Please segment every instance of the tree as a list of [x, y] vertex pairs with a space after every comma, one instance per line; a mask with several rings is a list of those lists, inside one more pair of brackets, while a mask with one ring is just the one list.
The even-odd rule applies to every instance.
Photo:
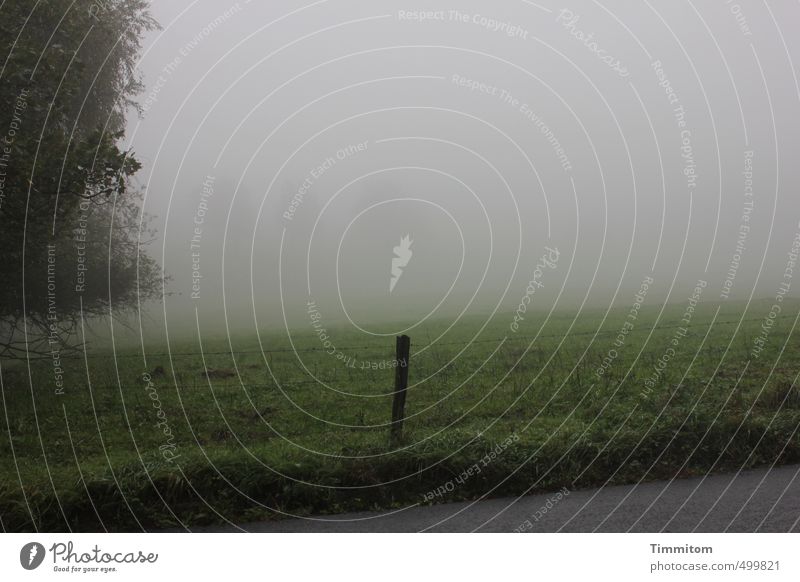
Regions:
[[0, 88], [0, 245], [3, 255], [0, 265], [0, 356], [15, 357], [45, 356], [54, 350], [76, 349], [76, 331], [81, 318], [107, 314], [110, 306], [125, 310], [157, 295], [159, 290], [158, 265], [142, 252], [140, 224], [146, 225], [129, 183], [140, 166], [133, 153], [119, 148], [124, 134], [124, 116], [142, 87], [135, 70], [142, 34], [158, 26], [149, 14], [145, 0], [52, 0], [47, 2], [17, 0], [0, 4]]

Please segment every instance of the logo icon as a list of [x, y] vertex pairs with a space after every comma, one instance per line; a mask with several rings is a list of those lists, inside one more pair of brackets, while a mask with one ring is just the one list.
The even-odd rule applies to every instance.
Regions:
[[33, 570], [40, 566], [45, 557], [45, 549], [42, 544], [35, 542], [30, 542], [23, 546], [20, 552], [20, 562], [23, 568], [27, 570]]
[[413, 254], [410, 247], [414, 241], [410, 239], [410, 235], [405, 235], [401, 240], [399, 246], [395, 246], [393, 250], [395, 257], [392, 258], [391, 269], [391, 277], [389, 290], [391, 294], [403, 273], [403, 270], [409, 263]]

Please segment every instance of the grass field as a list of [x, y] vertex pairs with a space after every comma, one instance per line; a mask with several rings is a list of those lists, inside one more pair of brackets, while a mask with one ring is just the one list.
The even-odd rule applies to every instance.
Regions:
[[684, 305], [643, 308], [634, 323], [627, 308], [602, 311], [529, 316], [516, 334], [508, 328], [514, 314], [468, 318], [434, 341], [452, 322], [439, 321], [414, 329], [404, 441], [391, 447], [388, 436], [391, 406], [393, 338], [366, 340], [354, 332], [327, 330], [342, 359], [327, 353], [311, 327], [292, 336], [297, 354], [285, 335], [237, 336], [232, 341], [204, 339], [201, 353], [197, 341], [147, 346], [147, 357], [130, 349], [116, 355], [96, 349], [86, 358], [63, 360], [63, 394], [57, 394], [51, 361], [26, 363], [2, 362], [3, 415], [0, 419], [0, 517], [5, 530], [132, 530], [262, 519], [453, 500], [665, 478], [800, 460], [800, 391], [794, 382], [800, 369], [800, 340], [794, 330], [800, 303], [786, 300], [757, 358], [752, 352], [772, 303], [700, 305], [686, 326]]

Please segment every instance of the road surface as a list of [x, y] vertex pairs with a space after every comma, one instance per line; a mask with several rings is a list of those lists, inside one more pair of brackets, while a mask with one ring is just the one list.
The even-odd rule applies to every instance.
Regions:
[[[366, 512], [298, 519], [242, 524], [241, 529], [253, 532], [515, 532], [756, 532], [800, 532], [800, 464], [770, 469], [752, 470], [739, 473], [588, 490], [555, 492], [550, 494], [415, 507], [384, 512]], [[194, 531], [233, 531], [234, 527], [195, 528]]]

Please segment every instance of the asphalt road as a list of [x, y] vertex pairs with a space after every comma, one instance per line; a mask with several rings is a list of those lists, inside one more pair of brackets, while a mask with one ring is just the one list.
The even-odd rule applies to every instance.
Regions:
[[[522, 497], [416, 507], [386, 512], [368, 512], [245, 524], [239, 527], [250, 532], [473, 532], [559, 532], [800, 532], [800, 465], [775, 468], [705, 477], [576, 491]], [[194, 531], [230, 531], [237, 528], [198, 528]]]

